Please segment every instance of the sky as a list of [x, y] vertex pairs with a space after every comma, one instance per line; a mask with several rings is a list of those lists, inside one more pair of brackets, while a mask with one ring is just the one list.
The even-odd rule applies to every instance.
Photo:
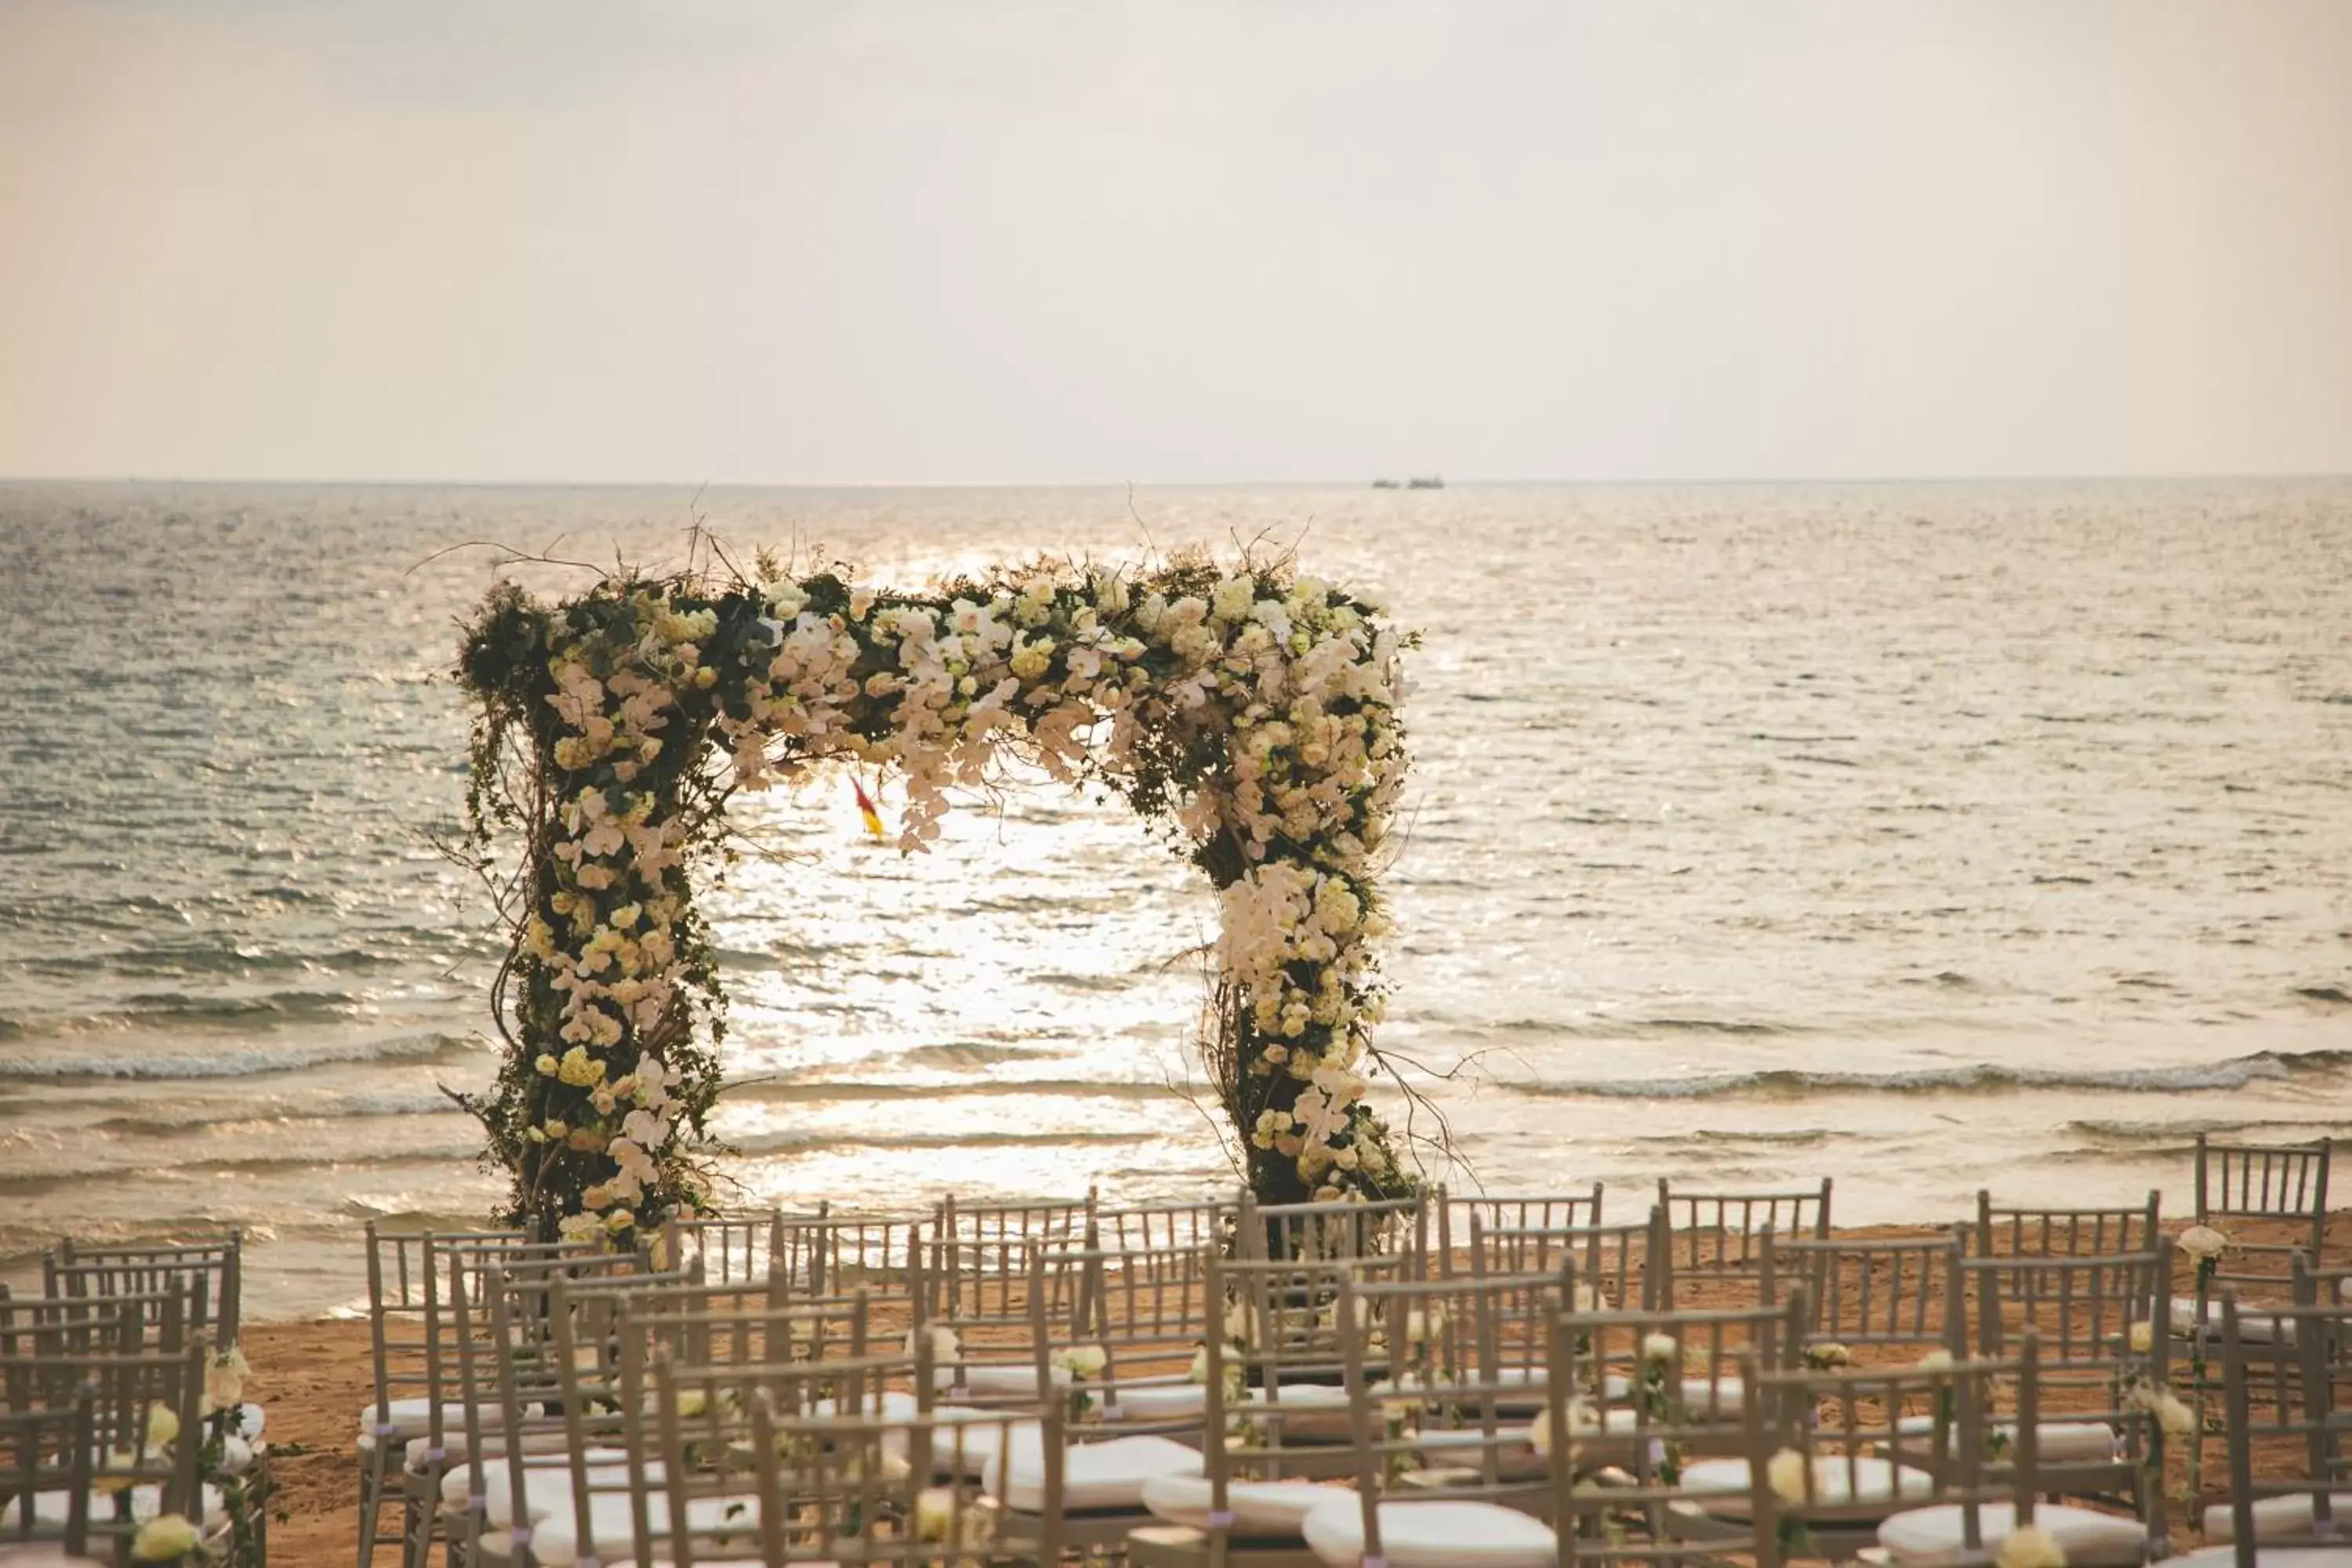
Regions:
[[2352, 6], [2342, 0], [0, 0], [0, 475], [482, 481], [832, 482], [1360, 480], [1377, 475], [1570, 479], [2352, 471]]

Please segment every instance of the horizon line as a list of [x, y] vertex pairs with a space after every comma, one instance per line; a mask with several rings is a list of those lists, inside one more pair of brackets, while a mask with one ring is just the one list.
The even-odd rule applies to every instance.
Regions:
[[[1370, 478], [903, 479], [772, 479], [382, 478], [51, 474], [0, 474], [0, 487], [35, 484], [350, 489], [746, 490], [1220, 489], [1251, 487], [1380, 489], [1413, 493], [1400, 482], [1378, 484]], [[1717, 486], [2059, 483], [2144, 483], [2198, 481], [2296, 481], [2352, 479], [2352, 469], [2273, 470], [2076, 471], [1968, 473], [1562, 477], [1520, 476], [1443, 480], [1441, 488]]]

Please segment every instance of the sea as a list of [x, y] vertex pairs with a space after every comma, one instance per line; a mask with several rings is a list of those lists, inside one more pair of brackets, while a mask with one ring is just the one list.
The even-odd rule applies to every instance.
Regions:
[[[6, 483], [0, 495], [0, 1272], [21, 1279], [55, 1238], [166, 1238], [243, 1227], [248, 1312], [329, 1310], [361, 1290], [362, 1221], [470, 1225], [499, 1194], [476, 1126], [447, 1097], [491, 1078], [496, 937], [481, 885], [444, 852], [461, 825], [469, 711], [450, 674], [462, 619], [502, 574], [557, 593], [614, 563], [674, 566], [701, 540], [901, 586], [1034, 556], [1136, 561], [1185, 548], [1293, 550], [1305, 569], [1376, 595], [1423, 639], [1409, 663], [1412, 779], [1384, 883], [1394, 916], [1386, 1108], [1437, 1180], [1507, 1192], [1607, 1185], [1611, 1214], [1639, 1216], [1662, 1176], [1692, 1190], [1765, 1190], [1835, 1177], [1835, 1217], [1853, 1223], [1958, 1217], [1984, 1187], [2006, 1201], [2186, 1203], [2194, 1134], [2286, 1142], [2352, 1128], [2352, 480], [1814, 485], [699, 489]], [[1215, 912], [1200, 878], [1122, 806], [1019, 775], [958, 812], [933, 853], [908, 858], [865, 837], [845, 775], [738, 803], [739, 852], [707, 880], [731, 1014], [723, 1170], [736, 1201], [913, 1210], [945, 1194], [1175, 1200], [1232, 1187], [1234, 1168], [1191, 1052]]]

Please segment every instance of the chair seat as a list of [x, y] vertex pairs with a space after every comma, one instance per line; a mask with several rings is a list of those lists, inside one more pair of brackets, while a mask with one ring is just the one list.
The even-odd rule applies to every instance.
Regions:
[[[356, 1421], [359, 1449], [363, 1453], [373, 1453], [376, 1447], [378, 1426], [392, 1426], [404, 1447], [409, 1439], [429, 1431], [434, 1402], [421, 1397], [391, 1400], [382, 1410], [372, 1402], [360, 1412]], [[467, 1407], [461, 1403], [445, 1403], [440, 1405], [442, 1426], [448, 1431], [462, 1429]]]
[[[1199, 1474], [1204, 1462], [1199, 1451], [1160, 1436], [1139, 1436], [1070, 1446], [1063, 1451], [1065, 1513], [1141, 1511], [1145, 1483], [1155, 1476]], [[1041, 1430], [1015, 1431], [1008, 1453], [992, 1461], [985, 1473], [986, 1489], [1013, 1511], [1036, 1514], [1045, 1507], [1045, 1459]]]
[[[1307, 1514], [1338, 1494], [1352, 1500], [1357, 1494], [1347, 1489], [1317, 1482], [1287, 1481], [1231, 1481], [1227, 1487], [1227, 1509], [1234, 1518], [1229, 1535], [1239, 1540], [1297, 1539]], [[1142, 1493], [1143, 1505], [1155, 1518], [1203, 1530], [1211, 1529], [1212, 1483], [1204, 1475], [1171, 1474], [1153, 1477], [1145, 1483]]]
[[[34, 1494], [31, 1530], [41, 1534], [63, 1530], [69, 1517], [72, 1494], [63, 1488]], [[161, 1511], [162, 1487], [150, 1483], [129, 1488], [131, 1520], [143, 1523], [157, 1517]], [[201, 1491], [207, 1529], [215, 1528], [226, 1522], [218, 1489], [207, 1483]], [[13, 1531], [22, 1528], [22, 1499], [19, 1495], [0, 1505], [0, 1531]], [[112, 1516], [112, 1496], [93, 1496], [89, 1509], [93, 1521]]]
[[[696, 1559], [724, 1550], [715, 1541], [704, 1545], [701, 1534], [726, 1527], [740, 1529], [743, 1548], [755, 1547], [761, 1505], [756, 1492], [692, 1498], [687, 1502], [686, 1523], [698, 1533]], [[598, 1559], [608, 1562], [627, 1561], [634, 1555], [636, 1541], [630, 1497], [623, 1492], [596, 1493], [590, 1502], [590, 1517]], [[532, 1558], [544, 1568], [574, 1568], [581, 1557], [576, 1518], [569, 1509], [535, 1525], [529, 1544]], [[657, 1490], [646, 1498], [648, 1531], [657, 1539], [667, 1533], [670, 1522], [667, 1495]]]
[[[2254, 1539], [2257, 1544], [2299, 1540], [2311, 1536], [2314, 1520], [2314, 1498], [2310, 1492], [2256, 1499], [2252, 1507]], [[2230, 1542], [2235, 1540], [2235, 1521], [2231, 1508], [2227, 1503], [2209, 1507], [2204, 1512], [2203, 1531], [2208, 1542]], [[2352, 1493], [2330, 1493], [2331, 1521], [2339, 1531], [2352, 1532]]]
[[[472, 1467], [455, 1467], [441, 1478], [440, 1493], [444, 1508], [464, 1510], [474, 1491], [482, 1494], [485, 1522], [502, 1531], [514, 1525], [514, 1489], [509, 1468], [494, 1462], [484, 1483], [475, 1483]], [[573, 1477], [568, 1464], [526, 1466], [521, 1472], [524, 1508], [534, 1522], [552, 1515], [571, 1512]], [[585, 1473], [592, 1487], [625, 1486], [632, 1473], [625, 1450], [592, 1447], [585, 1454]], [[659, 1479], [660, 1467], [648, 1467], [649, 1479]]]
[[1206, 1385], [1186, 1382], [1125, 1384], [1117, 1388], [1114, 1404], [1108, 1395], [1103, 1415], [1105, 1422], [1125, 1421], [1149, 1423], [1187, 1420], [1205, 1415], [1208, 1394]]
[[[1382, 1554], [1387, 1568], [1550, 1568], [1559, 1562], [1557, 1539], [1551, 1525], [1501, 1505], [1467, 1500], [1390, 1500], [1378, 1503]], [[1363, 1562], [1366, 1548], [1363, 1510], [1360, 1497], [1345, 1494], [1318, 1506], [1304, 1519], [1301, 1532], [1319, 1561], [1335, 1568], [1355, 1568]]]
[[[1964, 1510], [1955, 1503], [1898, 1512], [1879, 1525], [1877, 1541], [1898, 1568], [1981, 1568], [1995, 1562], [2016, 1524], [2014, 1505], [1988, 1502], [1978, 1509], [1980, 1546], [1973, 1551], [1966, 1547]], [[2147, 1547], [2147, 1529], [2137, 1520], [2069, 1505], [2037, 1505], [2032, 1521], [2058, 1542], [2069, 1568], [2130, 1568], [2142, 1562]]]
[[[1934, 1481], [1929, 1473], [1876, 1458], [1860, 1458], [1850, 1462], [1838, 1455], [1813, 1457], [1813, 1485], [1816, 1500], [1832, 1506], [1885, 1502], [1891, 1513], [1903, 1498], [1927, 1498], [1934, 1493]], [[1719, 1458], [1698, 1461], [1684, 1468], [1680, 1484], [1707, 1513], [1725, 1518], [1748, 1518], [1751, 1512], [1749, 1462], [1742, 1458]]]
[[[523, 1449], [524, 1454], [561, 1454], [566, 1450], [566, 1436], [560, 1429], [525, 1433]], [[468, 1463], [471, 1454], [466, 1436], [461, 1430], [446, 1434], [442, 1457], [443, 1473]], [[421, 1474], [425, 1470], [432, 1442], [429, 1436], [410, 1438], [404, 1449], [404, 1464], [409, 1471]], [[492, 1461], [502, 1460], [508, 1450], [506, 1435], [501, 1431], [487, 1431], [483, 1434], [482, 1455]]]
[[[961, 1368], [962, 1379], [959, 1385], [956, 1367], [943, 1365], [933, 1372], [934, 1392], [1002, 1398], [1034, 1398], [1039, 1391], [1037, 1370], [1033, 1363], [1013, 1362], [968, 1364]], [[1066, 1368], [1048, 1367], [1048, 1378], [1052, 1388], [1067, 1389], [1072, 1379]]]
[[[2038, 1461], [2047, 1464], [2089, 1464], [2111, 1462], [2120, 1458], [2118, 1435], [2104, 1422], [2041, 1421], [2036, 1426]], [[1901, 1417], [1896, 1429], [1906, 1435], [1929, 1434], [1936, 1430], [1937, 1419], [1932, 1414]], [[2014, 1423], [1995, 1423], [1994, 1431], [2003, 1437], [2013, 1438], [2016, 1431]]]

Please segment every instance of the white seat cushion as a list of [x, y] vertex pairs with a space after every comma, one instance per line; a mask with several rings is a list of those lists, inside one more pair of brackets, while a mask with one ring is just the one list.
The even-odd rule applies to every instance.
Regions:
[[[1346, 1488], [1307, 1481], [1231, 1481], [1227, 1489], [1228, 1511], [1234, 1516], [1230, 1534], [1240, 1539], [1297, 1539], [1307, 1513], [1339, 1494], [1352, 1500], [1356, 1494]], [[1211, 1529], [1212, 1484], [1206, 1476], [1192, 1474], [1154, 1476], [1143, 1485], [1143, 1504], [1155, 1518], [1203, 1530]]]
[[[1382, 1551], [1388, 1568], [1450, 1568], [1471, 1564], [1480, 1568], [1549, 1568], [1559, 1561], [1553, 1527], [1521, 1512], [1495, 1504], [1459, 1500], [1390, 1500], [1378, 1503]], [[1336, 1568], [1356, 1568], [1366, 1552], [1363, 1511], [1360, 1498], [1351, 1494], [1336, 1497], [1307, 1513], [1300, 1531], [1318, 1559]]]
[[[453, 1510], [467, 1508], [471, 1492], [478, 1490], [484, 1498], [484, 1519], [493, 1528], [507, 1529], [515, 1523], [511, 1472], [503, 1462], [492, 1462], [484, 1483], [475, 1486], [472, 1467], [457, 1467], [444, 1474], [439, 1489], [443, 1505]], [[566, 1463], [526, 1466], [521, 1472], [524, 1507], [533, 1521], [572, 1510], [572, 1474]], [[625, 1485], [632, 1472], [625, 1450], [593, 1447], [586, 1452], [586, 1474], [592, 1487]], [[649, 1479], [659, 1479], [660, 1466], [649, 1467]]]
[[[393, 1426], [404, 1446], [409, 1439], [430, 1429], [432, 1403], [422, 1397], [392, 1400], [383, 1412], [372, 1402], [358, 1415], [356, 1425], [359, 1447], [362, 1452], [371, 1452], [375, 1448], [378, 1426]], [[440, 1406], [445, 1436], [462, 1431], [467, 1408], [462, 1403], [445, 1403]]]
[[[33, 1500], [33, 1529], [38, 1532], [62, 1529], [68, 1519], [72, 1499], [70, 1491], [62, 1489], [37, 1493]], [[159, 1485], [146, 1484], [130, 1488], [131, 1518], [142, 1523], [159, 1516], [162, 1489]], [[203, 1489], [203, 1503], [207, 1529], [225, 1522], [218, 1489], [207, 1483]], [[15, 1530], [19, 1526], [21, 1497], [10, 1499], [0, 1510], [0, 1530]], [[92, 1498], [89, 1510], [93, 1518], [113, 1513], [112, 1496]]]
[[[1064, 1507], [1065, 1512], [1140, 1511], [1144, 1484], [1154, 1476], [1200, 1474], [1203, 1457], [1196, 1450], [1160, 1436], [1139, 1436], [1070, 1446], [1064, 1452]], [[1014, 1511], [1037, 1513], [1045, 1507], [1045, 1460], [1042, 1431], [1015, 1431], [1008, 1453], [991, 1463], [985, 1473], [986, 1489]]]
[[[2104, 1423], [2087, 1422], [2042, 1421], [2037, 1425], [2038, 1458], [2042, 1463], [2088, 1464], [2113, 1461], [2119, 1457], [2119, 1436]], [[1901, 1417], [1896, 1429], [1906, 1435], [1927, 1434], [1935, 1431], [1937, 1418], [1930, 1414]], [[2003, 1436], [2014, 1436], [2014, 1424], [1997, 1423], [1994, 1430]]]
[[[1837, 1506], [1884, 1501], [1892, 1507], [1903, 1498], [1926, 1499], [1934, 1489], [1933, 1479], [1928, 1473], [1873, 1457], [1851, 1460], [1836, 1456], [1814, 1457], [1814, 1494], [1821, 1502]], [[1701, 1460], [1684, 1468], [1681, 1486], [1691, 1494], [1706, 1494], [1697, 1499], [1707, 1512], [1728, 1518], [1748, 1518], [1750, 1511], [1750, 1473], [1748, 1460], [1734, 1458]]]
[[[1965, 1547], [1965, 1512], [1959, 1505], [1940, 1505], [1896, 1513], [1879, 1525], [1878, 1542], [1899, 1568], [1976, 1568], [1994, 1562], [2016, 1524], [2013, 1505], [1988, 1503], [1978, 1509], [1981, 1547], [1972, 1552]], [[2138, 1521], [2074, 1506], [2044, 1504], [2035, 1508], [2033, 1523], [2055, 1539], [2070, 1568], [2130, 1568], [2143, 1560], [2147, 1532]]]
[[[2252, 1505], [2254, 1537], [2257, 1543], [2303, 1539], [2311, 1536], [2314, 1516], [2312, 1493], [2302, 1493], [2257, 1499]], [[2205, 1539], [2210, 1542], [2226, 1542], [2234, 1541], [2234, 1517], [2229, 1504], [2208, 1507], [2203, 1522]], [[2330, 1493], [2331, 1520], [2339, 1532], [2352, 1534], [2352, 1493]]]
[[[1035, 1398], [1039, 1388], [1036, 1366], [1026, 1363], [984, 1363], [961, 1367], [962, 1380], [959, 1385], [956, 1367], [945, 1366], [934, 1370], [934, 1390], [940, 1393], [958, 1393], [997, 1398]], [[1064, 1390], [1071, 1384], [1068, 1370], [1054, 1366], [1047, 1371], [1052, 1387]]]
[[1152, 1383], [1122, 1385], [1116, 1391], [1116, 1405], [1107, 1403], [1103, 1413], [1105, 1421], [1164, 1422], [1185, 1420], [1202, 1416], [1206, 1411], [1208, 1390], [1204, 1384], [1187, 1383]]
[[[633, 1553], [636, 1541], [630, 1497], [620, 1493], [599, 1493], [591, 1500], [590, 1516], [598, 1557], [606, 1562], [625, 1562]], [[756, 1493], [688, 1499], [686, 1519], [688, 1527], [699, 1532], [740, 1525], [746, 1549], [756, 1544], [760, 1504]], [[531, 1555], [544, 1568], [574, 1568], [580, 1556], [576, 1521], [571, 1510], [536, 1524], [529, 1543]], [[659, 1539], [670, 1525], [667, 1494], [656, 1492], [648, 1498], [648, 1531]], [[697, 1554], [720, 1550], [716, 1544], [701, 1545]]]

